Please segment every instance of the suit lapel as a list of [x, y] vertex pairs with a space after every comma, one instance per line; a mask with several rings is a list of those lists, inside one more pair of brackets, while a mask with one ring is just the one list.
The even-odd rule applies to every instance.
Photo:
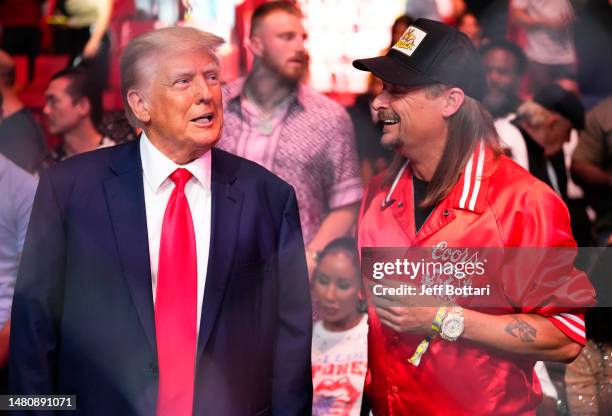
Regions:
[[122, 152], [118, 154], [111, 167], [116, 176], [107, 180], [104, 185], [112, 222], [116, 238], [121, 263], [134, 304], [152, 351], [156, 354], [156, 348], [153, 304], [148, 241], [142, 170], [139, 148], [139, 140], [125, 146]]
[[227, 281], [229, 278], [234, 258], [243, 199], [243, 195], [235, 184], [238, 165], [237, 159], [230, 158], [223, 152], [212, 149], [212, 171], [211, 184], [212, 206], [212, 220], [209, 260], [205, 287], [198, 343], [198, 360], [200, 359], [213, 327], [221, 305]]

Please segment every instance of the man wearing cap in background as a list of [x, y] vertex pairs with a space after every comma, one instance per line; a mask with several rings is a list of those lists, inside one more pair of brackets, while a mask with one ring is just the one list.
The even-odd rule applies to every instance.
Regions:
[[[486, 81], [477, 51], [465, 35], [444, 24], [419, 18], [385, 56], [354, 61], [356, 69], [371, 71], [384, 81], [384, 90], [372, 103], [384, 125], [382, 144], [396, 149], [396, 158], [388, 170], [371, 182], [360, 212], [358, 236], [360, 247], [485, 247], [489, 248], [574, 246], [567, 209], [554, 191], [504, 156], [490, 116], [479, 102], [483, 95]], [[542, 264], [533, 264], [532, 272], [521, 274], [509, 270], [507, 275], [490, 282], [494, 287], [487, 300], [491, 307], [484, 313], [471, 308], [477, 302], [473, 297], [457, 297], [446, 307], [427, 306], [409, 307], [419, 299], [369, 293], [369, 376], [365, 391], [376, 415], [419, 415], [444, 414], [466, 415], [493, 414], [501, 415], [534, 414], [541, 397], [540, 386], [532, 371], [537, 360], [572, 361], [585, 343], [583, 307], [593, 302], [594, 293], [586, 275], [568, 267], [564, 280], [545, 281], [554, 276], [535, 273]], [[383, 278], [376, 283], [392, 287], [399, 283]]]
[[516, 118], [509, 122], [508, 128], [497, 130], [503, 143], [510, 151], [512, 159], [530, 172], [537, 178], [551, 186], [563, 199], [567, 199], [567, 176], [564, 163], [563, 144], [569, 140], [572, 128], [580, 130], [584, 128], [585, 118], [584, 109], [580, 100], [574, 93], [567, 91], [555, 84], [550, 84], [541, 89], [535, 96], [533, 101], [525, 102], [518, 107]]
[[585, 123], [585, 112], [579, 97], [574, 93], [566, 90], [555, 84], [550, 84], [537, 91], [533, 101], [526, 101], [520, 105], [515, 116], [496, 121], [495, 126], [503, 145], [508, 151], [510, 157], [534, 176], [547, 184], [564, 200], [570, 212], [573, 235], [580, 246], [590, 246], [592, 242], [590, 224], [584, 205], [576, 202], [568, 196], [568, 168], [565, 163], [564, 144], [570, 141], [572, 129], [583, 130]]
[[612, 94], [589, 111], [586, 117], [586, 127], [581, 133], [578, 144], [572, 158], [571, 168], [572, 176], [584, 189], [586, 199], [596, 212], [595, 229], [598, 246], [612, 246]]

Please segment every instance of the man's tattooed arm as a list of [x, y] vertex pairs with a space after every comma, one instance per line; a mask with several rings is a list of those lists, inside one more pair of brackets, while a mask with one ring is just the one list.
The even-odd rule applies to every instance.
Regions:
[[534, 342], [535, 337], [536, 339], [537, 332], [535, 328], [523, 320], [519, 317], [513, 315], [511, 322], [506, 326], [505, 331], [513, 337], [518, 338], [523, 342], [528, 343]]

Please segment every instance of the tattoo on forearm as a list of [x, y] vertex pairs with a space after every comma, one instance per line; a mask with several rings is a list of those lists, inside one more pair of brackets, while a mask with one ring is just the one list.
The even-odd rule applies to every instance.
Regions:
[[519, 338], [522, 342], [529, 343], [534, 342], [537, 332], [535, 328], [520, 318], [515, 316], [514, 315], [511, 322], [507, 325], [505, 329], [507, 333], [516, 338]]

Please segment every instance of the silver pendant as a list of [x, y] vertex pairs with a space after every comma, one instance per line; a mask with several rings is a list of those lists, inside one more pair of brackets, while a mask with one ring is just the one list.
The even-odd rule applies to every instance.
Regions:
[[260, 134], [267, 136], [271, 135], [274, 130], [274, 124], [273, 124], [271, 119], [260, 119], [257, 124], [257, 128]]

